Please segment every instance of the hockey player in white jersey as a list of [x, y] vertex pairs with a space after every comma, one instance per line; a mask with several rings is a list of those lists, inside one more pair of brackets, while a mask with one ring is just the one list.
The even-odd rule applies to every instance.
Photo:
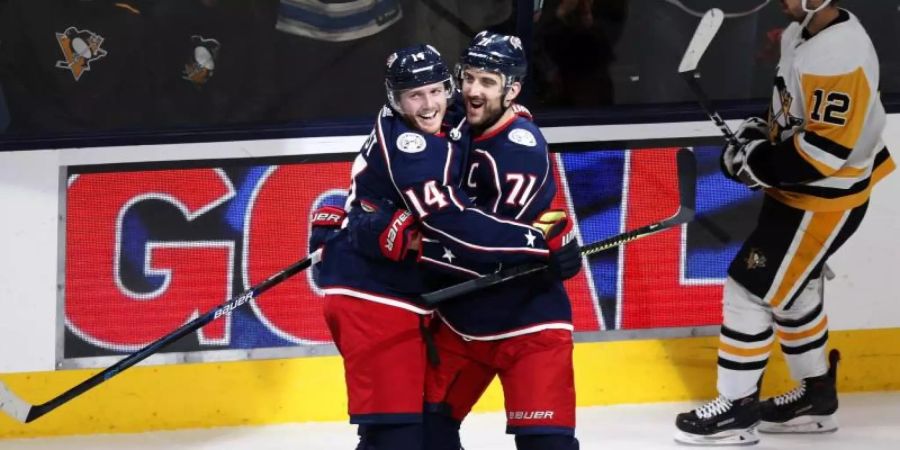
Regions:
[[[826, 357], [828, 326], [822, 299], [822, 273], [825, 262], [857, 229], [868, 206], [872, 187], [895, 168], [881, 137], [887, 117], [878, 95], [879, 63], [871, 40], [854, 14], [836, 6], [837, 0], [780, 0], [784, 12], [794, 21], [783, 32], [780, 58], [768, 120], [747, 118], [738, 130], [739, 146], [726, 146], [721, 163], [726, 175], [752, 188], [763, 189], [766, 195], [756, 226], [729, 267], [723, 295], [723, 316], [718, 355], [718, 398], [694, 410], [677, 415], [675, 440], [696, 445], [752, 444], [758, 441], [757, 431], [783, 433], [811, 433], [837, 430], [836, 351], [828, 364]], [[776, 335], [798, 388], [760, 403], [758, 387]]]

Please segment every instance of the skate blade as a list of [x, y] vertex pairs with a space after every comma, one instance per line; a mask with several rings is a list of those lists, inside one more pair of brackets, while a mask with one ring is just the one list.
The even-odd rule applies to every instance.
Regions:
[[756, 426], [746, 429], [727, 430], [711, 435], [700, 435], [677, 431], [674, 437], [676, 442], [683, 445], [696, 446], [739, 446], [754, 445], [759, 442], [759, 438], [756, 432]]
[[772, 434], [813, 434], [835, 432], [838, 428], [838, 423], [833, 415], [819, 416], [808, 415], [810, 416], [800, 416], [782, 423], [762, 421], [758, 428], [760, 432]]

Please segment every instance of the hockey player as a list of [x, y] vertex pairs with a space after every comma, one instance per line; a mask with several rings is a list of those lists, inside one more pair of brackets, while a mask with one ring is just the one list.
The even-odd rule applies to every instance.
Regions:
[[[738, 131], [740, 146], [726, 146], [721, 164], [727, 175], [751, 188], [763, 188], [766, 194], [756, 227], [731, 263], [724, 289], [723, 316], [718, 356], [718, 398], [695, 410], [677, 415], [677, 442], [710, 445], [757, 443], [756, 430], [779, 433], [836, 431], [834, 415], [838, 405], [835, 382], [837, 357], [826, 363], [827, 320], [822, 301], [822, 272], [825, 262], [857, 230], [867, 208], [871, 188], [895, 167], [881, 138], [886, 116], [878, 95], [879, 65], [871, 40], [855, 16], [828, 0], [781, 0], [784, 11], [793, 21], [783, 33], [780, 59], [768, 121], [756, 118], [746, 119]], [[798, 388], [760, 403], [758, 387], [776, 335]]]
[[[517, 264], [540, 261], [547, 262], [558, 277], [571, 276], [571, 260], [580, 261], [575, 245], [549, 247], [560, 239], [545, 239], [541, 230], [525, 223], [498, 219], [475, 208], [460, 188], [466, 154], [445, 136], [448, 131], [442, 122], [453, 87], [452, 78], [436, 49], [423, 45], [398, 50], [387, 59], [386, 84], [388, 103], [379, 113], [374, 129], [353, 164], [351, 186], [345, 208], [350, 225], [326, 239], [317, 279], [325, 294], [325, 320], [344, 359], [351, 423], [360, 424], [360, 450], [420, 450], [423, 445], [422, 413], [426, 356], [424, 326], [431, 311], [417, 297], [432, 288], [416, 257], [437, 261], [465, 253], [479, 264]], [[391, 214], [388, 227], [373, 240], [360, 238], [370, 229], [366, 222], [378, 212]], [[312, 218], [318, 228], [344, 222], [338, 211], [321, 211]], [[415, 247], [415, 226], [435, 245], [420, 248], [417, 255], [407, 251]], [[459, 127], [448, 134], [459, 137]]]
[[[441, 357], [441, 365], [428, 367], [426, 379], [426, 447], [430, 450], [456, 450], [460, 448], [459, 425], [496, 375], [503, 385], [507, 417], [507, 432], [514, 435], [518, 450], [578, 450], [578, 440], [574, 437], [575, 417], [575, 396], [572, 357], [573, 344], [570, 302], [560, 279], [535, 276], [441, 304], [439, 311], [440, 323], [435, 324], [435, 342]], [[462, 55], [457, 73], [472, 134], [471, 155], [465, 179], [467, 193], [482, 210], [510, 220], [540, 223], [546, 221], [546, 228], [559, 228], [558, 233], [545, 233], [574, 241], [573, 225], [570, 221], [558, 222], [552, 217], [564, 214], [560, 211], [548, 211], [557, 189], [545, 139], [525, 108], [513, 103], [521, 91], [528, 64], [518, 37], [480, 32]], [[441, 261], [444, 269], [464, 274], [482, 271], [463, 254], [454, 259]], [[427, 237], [422, 243], [423, 249], [433, 244]]]

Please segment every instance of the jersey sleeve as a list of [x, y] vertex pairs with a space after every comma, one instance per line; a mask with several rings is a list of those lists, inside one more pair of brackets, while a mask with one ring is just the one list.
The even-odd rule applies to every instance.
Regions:
[[801, 74], [794, 82], [803, 97], [793, 101], [803, 101], [803, 127], [789, 139], [769, 147], [751, 156], [750, 165], [763, 180], [774, 186], [807, 183], [832, 176], [854, 175], [843, 172], [857, 170], [846, 166], [852, 150], [856, 147], [867, 119], [873, 93], [863, 68], [859, 67], [852, 72], [832, 75]]
[[[492, 152], [477, 148], [472, 155], [481, 170], [487, 171], [485, 178], [493, 185], [494, 198], [479, 199], [478, 207], [495, 217], [509, 218], [515, 222], [530, 224], [542, 212], [550, 208], [556, 192], [556, 184], [552, 172], [546, 143], [539, 132], [527, 122], [509, 130], [510, 139], [493, 141]], [[462, 275], [472, 275], [489, 273], [498, 269], [496, 262], [473, 258], [471, 252], [455, 254], [439, 242], [426, 240], [422, 243], [420, 261], [436, 266], [441, 270]], [[539, 239], [541, 232], [527, 230], [525, 235], [526, 244]]]
[[[426, 237], [440, 242], [441, 248], [435, 250], [444, 253], [444, 246], [454, 255], [466, 255], [467, 259], [480, 263], [522, 264], [526, 262], [545, 261], [549, 254], [540, 230], [521, 222], [498, 218], [476, 208], [455, 182], [461, 175], [464, 154], [451, 143], [438, 136], [402, 129], [388, 136], [379, 134], [380, 148], [388, 163], [389, 175], [406, 206], [417, 218]], [[422, 249], [423, 256], [429, 257], [428, 250]]]

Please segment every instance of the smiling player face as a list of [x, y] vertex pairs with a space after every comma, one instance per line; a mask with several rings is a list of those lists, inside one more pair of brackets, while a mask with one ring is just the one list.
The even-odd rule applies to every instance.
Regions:
[[447, 107], [447, 94], [444, 83], [440, 82], [404, 91], [400, 95], [399, 102], [404, 118], [412, 125], [423, 132], [433, 134], [439, 132]]
[[[502, 77], [495, 73], [467, 67], [463, 72], [461, 78], [461, 91], [466, 107], [467, 122], [474, 127], [483, 129], [488, 127], [497, 121], [503, 113], [506, 105], [502, 105], [504, 89]], [[506, 98], [511, 101], [510, 94]]]

